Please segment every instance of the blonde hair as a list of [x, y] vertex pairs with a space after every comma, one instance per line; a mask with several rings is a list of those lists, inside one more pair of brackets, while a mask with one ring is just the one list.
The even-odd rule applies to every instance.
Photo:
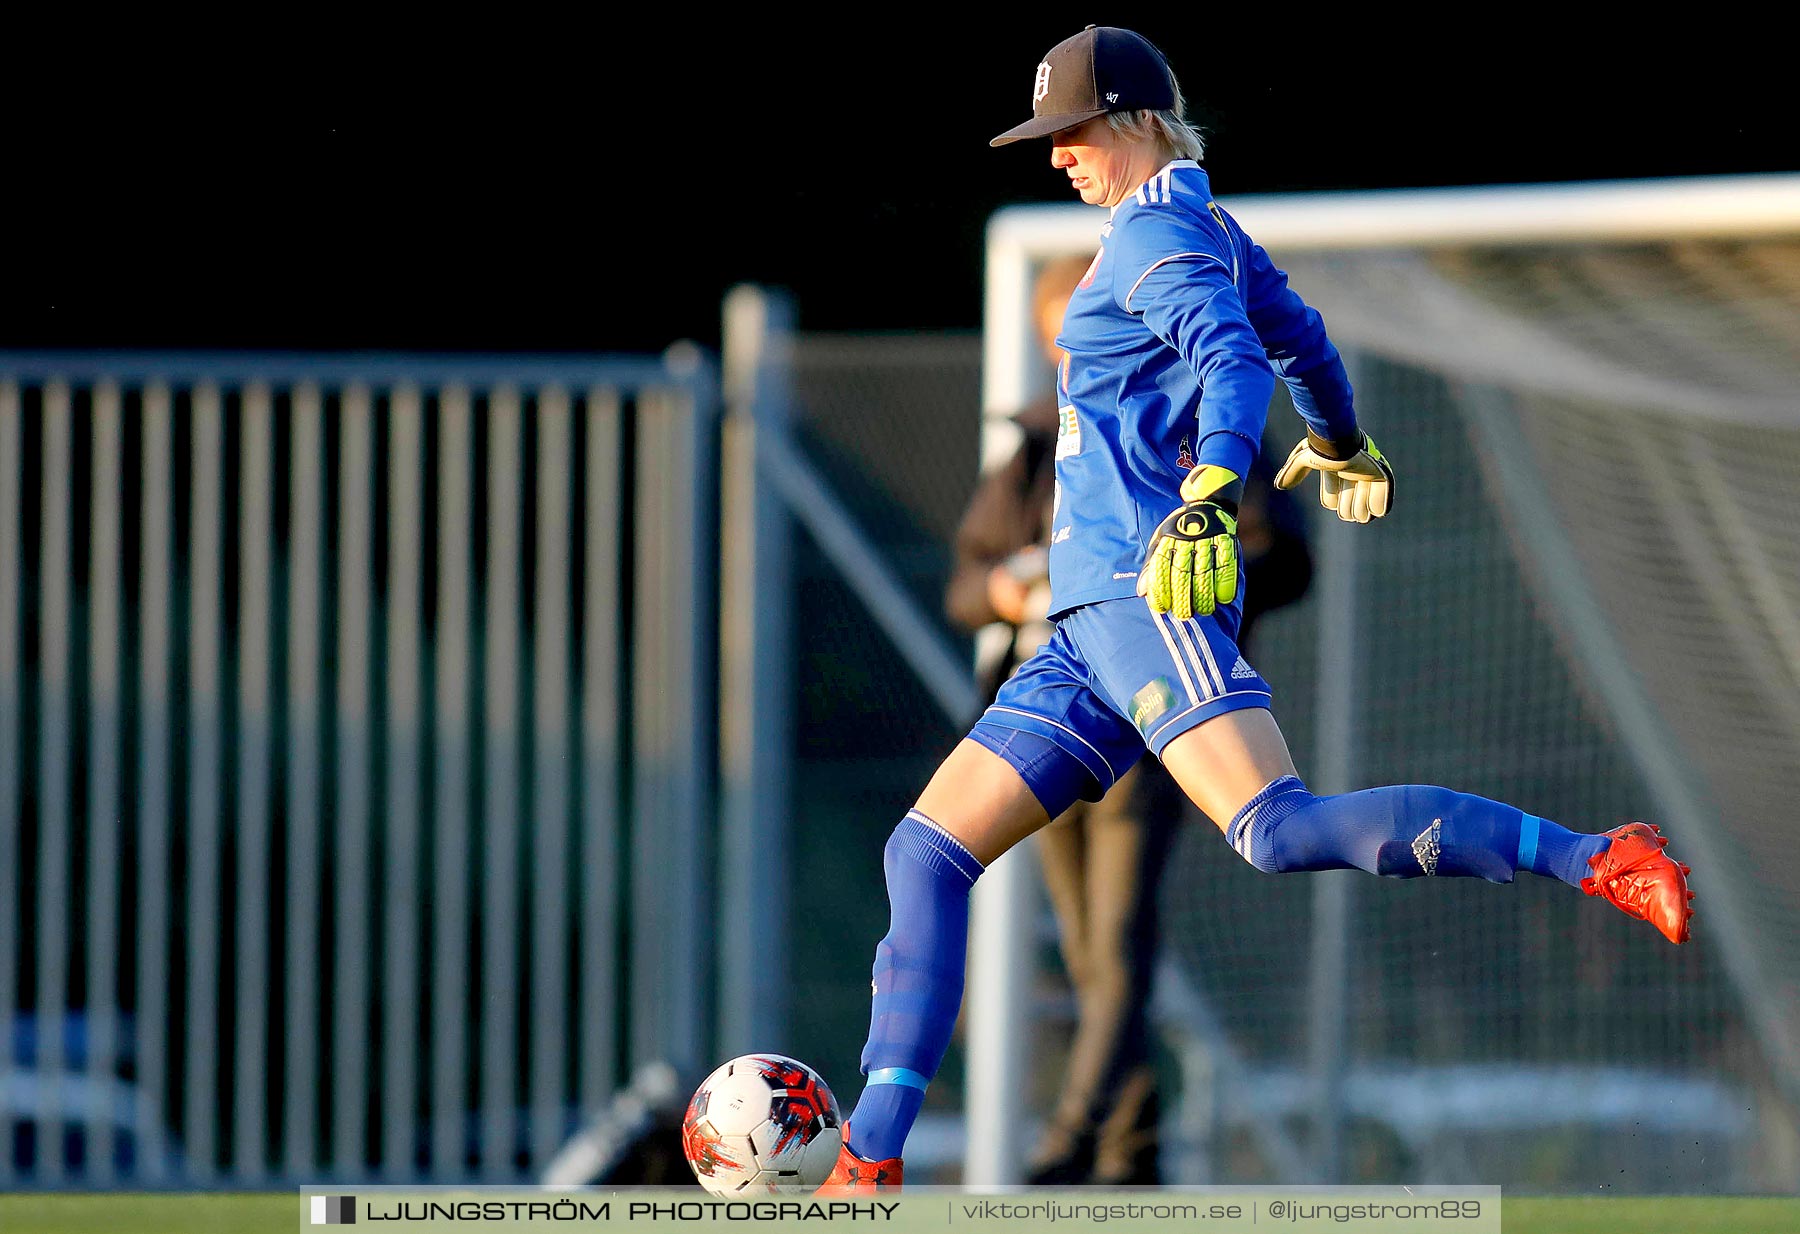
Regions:
[[1204, 155], [1204, 139], [1199, 130], [1186, 119], [1185, 101], [1178, 84], [1171, 75], [1173, 106], [1165, 110], [1135, 110], [1107, 113], [1106, 120], [1112, 131], [1131, 140], [1156, 142], [1170, 158], [1182, 158], [1200, 161]]

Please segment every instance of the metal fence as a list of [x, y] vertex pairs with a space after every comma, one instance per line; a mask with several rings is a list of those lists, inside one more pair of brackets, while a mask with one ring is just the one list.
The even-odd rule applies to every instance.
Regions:
[[600, 1103], [630, 1067], [659, 1058], [694, 1067], [709, 1043], [711, 793], [714, 752], [717, 377], [695, 349], [656, 361], [0, 355], [0, 1131], [0, 1186], [211, 1186], [313, 1178], [515, 1179], [536, 1171], [565, 1137], [579, 1108]]

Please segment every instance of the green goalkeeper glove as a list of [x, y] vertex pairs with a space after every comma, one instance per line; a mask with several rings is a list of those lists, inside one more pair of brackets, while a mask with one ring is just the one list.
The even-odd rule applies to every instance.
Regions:
[[1290, 489], [1301, 483], [1309, 472], [1318, 472], [1320, 483], [1320, 498], [1323, 508], [1334, 510], [1342, 521], [1364, 523], [1387, 514], [1393, 503], [1394, 471], [1366, 433], [1360, 433], [1355, 441], [1332, 442], [1317, 436], [1309, 427], [1306, 438], [1293, 449], [1274, 481], [1278, 489]]
[[1179, 620], [1212, 614], [1218, 605], [1232, 603], [1238, 591], [1237, 508], [1243, 481], [1229, 470], [1211, 464], [1194, 468], [1180, 488], [1185, 503], [1162, 521], [1153, 533], [1136, 589], [1154, 613], [1171, 613]]

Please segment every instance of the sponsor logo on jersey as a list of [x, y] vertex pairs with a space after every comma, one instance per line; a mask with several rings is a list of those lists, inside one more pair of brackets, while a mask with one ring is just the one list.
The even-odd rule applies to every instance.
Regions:
[[1072, 524], [1066, 525], [1056, 531], [1051, 541], [1052, 545], [1063, 543], [1069, 539], [1072, 533]]
[[1230, 678], [1237, 680], [1251, 679], [1257, 675], [1240, 654], [1230, 672]]
[[1129, 711], [1131, 721], [1145, 737], [1149, 736], [1151, 725], [1175, 705], [1175, 694], [1167, 677], [1157, 677], [1148, 683], [1132, 696]]
[[1195, 467], [1196, 463], [1192, 450], [1190, 438], [1185, 435], [1179, 440], [1177, 466], [1184, 471], [1190, 471]]
[[1057, 442], [1054, 458], [1058, 460], [1078, 455], [1081, 451], [1081, 432], [1079, 420], [1074, 405], [1064, 405], [1059, 408], [1059, 424]]

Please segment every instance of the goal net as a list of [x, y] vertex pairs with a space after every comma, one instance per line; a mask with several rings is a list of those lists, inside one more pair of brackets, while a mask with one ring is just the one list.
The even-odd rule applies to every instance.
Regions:
[[[1324, 318], [1352, 366], [1361, 417], [1397, 464], [1396, 514], [1367, 528], [1314, 525], [1319, 572], [1307, 599], [1264, 619], [1255, 651], [1303, 774], [1321, 791], [1400, 782], [1438, 783], [1512, 802], [1585, 831], [1644, 817], [1661, 823], [1695, 870], [1696, 940], [1683, 948], [1551, 881], [1526, 877], [1505, 891], [1476, 882], [1351, 878], [1334, 899], [1308, 879], [1261, 878], [1206, 828], [1190, 829], [1164, 882], [1164, 945], [1182, 995], [1214, 1032], [1173, 1024], [1177, 1054], [1205, 1054], [1213, 1091], [1185, 1093], [1186, 1169], [1194, 1181], [1281, 1177], [1282, 1144], [1318, 1178], [1494, 1183], [1536, 1189], [1791, 1190], [1800, 1184], [1800, 857], [1791, 820], [1800, 789], [1800, 357], [1800, 176], [1225, 201]], [[1023, 295], [1040, 262], [1093, 249], [1101, 217], [1091, 209], [1031, 207], [1001, 213], [990, 227], [985, 387], [989, 464], [1010, 452], [1004, 418], [1038, 382]], [[1001, 900], [1029, 900], [1034, 871], [1018, 862], [978, 909], [977, 955], [999, 964]], [[1320, 665], [1321, 654], [1358, 672], [1353, 725]], [[1267, 445], [1279, 458], [1304, 428], [1278, 394]], [[1030, 1014], [1025, 1001], [974, 1003], [990, 1024]], [[1321, 649], [1321, 630], [1347, 625], [1349, 643]], [[999, 1151], [970, 1169], [1011, 1169]], [[971, 1138], [985, 1116], [972, 1086]]]

